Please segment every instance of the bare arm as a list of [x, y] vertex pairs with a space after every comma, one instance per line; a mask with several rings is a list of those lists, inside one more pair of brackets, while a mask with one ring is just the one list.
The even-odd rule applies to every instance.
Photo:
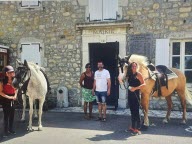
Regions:
[[142, 87], [146, 85], [142, 75], [141, 76], [141, 72], [140, 74], [139, 72], [137, 76], [141, 84], [139, 85], [141, 86], [135, 87], [135, 90], [141, 89]]
[[95, 95], [96, 84], [96, 80], [94, 79], [93, 87], [92, 91], [92, 95]]
[[14, 99], [15, 101], [17, 99], [17, 95], [18, 91], [16, 88], [15, 92]]
[[4, 84], [0, 83], [0, 96], [1, 96], [8, 99], [14, 99], [14, 97], [6, 95], [3, 91], [3, 85]]
[[84, 73], [82, 73], [79, 81], [80, 86], [83, 87], [83, 84], [82, 83], [85, 77]]
[[108, 97], [110, 95], [111, 85], [111, 79], [109, 77], [107, 80], [107, 91]]

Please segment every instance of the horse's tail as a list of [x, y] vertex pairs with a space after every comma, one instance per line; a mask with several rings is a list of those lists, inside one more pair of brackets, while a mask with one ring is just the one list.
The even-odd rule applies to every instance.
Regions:
[[187, 87], [186, 85], [185, 89], [185, 93], [187, 102], [192, 105], [192, 96], [190, 92]]

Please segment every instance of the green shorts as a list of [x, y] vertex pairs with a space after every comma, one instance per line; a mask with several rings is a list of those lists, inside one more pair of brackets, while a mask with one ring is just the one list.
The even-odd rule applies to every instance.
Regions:
[[92, 95], [92, 90], [90, 89], [82, 88], [82, 95], [84, 99], [85, 102], [93, 102], [96, 98], [96, 97]]

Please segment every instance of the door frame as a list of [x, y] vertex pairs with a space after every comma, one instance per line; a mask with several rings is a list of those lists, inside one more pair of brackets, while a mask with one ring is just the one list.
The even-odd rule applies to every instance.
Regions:
[[[114, 48], [115, 56], [114, 61], [115, 59], [115, 64], [116, 66], [114, 74], [115, 74], [115, 77], [111, 77], [111, 82], [113, 78], [115, 79], [114, 82], [115, 89], [114, 93], [115, 97], [114, 98], [115, 102], [112, 104], [109, 105], [116, 107], [115, 108], [116, 110], [118, 106], [119, 92], [119, 87], [115, 85], [118, 85], [118, 78], [117, 80], [119, 72], [118, 71], [118, 63], [119, 47], [119, 42], [115, 41], [117, 42], [113, 42], [99, 43], [89, 43], [89, 61], [92, 65], [93, 68], [94, 62], [93, 64], [91, 59], [95, 57], [91, 56], [91, 54], [92, 54], [90, 50], [91, 50], [91, 45], [97, 44], [96, 45], [102, 44], [100, 45], [105, 44], [111, 44], [116, 46], [112, 47]], [[96, 49], [98, 48], [94, 48], [92, 49]], [[110, 50], [111, 48], [109, 48], [109, 52]]]
[[[94, 27], [93, 29], [83, 29], [82, 32], [82, 64], [81, 73], [82, 71], [83, 73], [85, 64], [89, 62], [89, 43], [99, 43], [114, 42], [118, 41], [119, 43], [119, 53], [121, 56], [125, 56], [126, 54], [127, 36], [127, 28], [125, 27], [111, 27], [112, 30], [113, 28], [113, 33], [107, 34], [94, 33], [93, 31], [98, 31], [101, 29], [105, 29], [105, 27], [99, 28], [101, 27], [97, 28]], [[127, 108], [128, 101], [127, 94], [127, 90], [124, 90], [119, 88], [119, 95], [118, 104], [118, 108]], [[82, 99], [82, 106], [83, 104], [83, 97]]]

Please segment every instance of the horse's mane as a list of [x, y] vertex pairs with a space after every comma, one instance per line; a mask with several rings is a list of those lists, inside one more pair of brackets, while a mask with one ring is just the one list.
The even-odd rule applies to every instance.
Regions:
[[145, 67], [150, 64], [150, 62], [148, 58], [144, 56], [135, 54], [132, 54], [129, 60], [130, 63], [135, 62], [139, 65]]
[[28, 64], [30, 68], [35, 70], [37, 72], [41, 71], [39, 70], [42, 69], [44, 70], [44, 68], [39, 66], [39, 65], [36, 64], [32, 62], [28, 62]]

